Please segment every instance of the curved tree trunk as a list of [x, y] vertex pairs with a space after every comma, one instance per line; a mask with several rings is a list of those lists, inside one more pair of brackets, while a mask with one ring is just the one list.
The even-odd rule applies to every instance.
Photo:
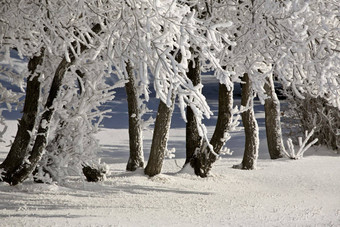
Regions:
[[126, 67], [128, 74], [129, 78], [129, 82], [125, 85], [127, 96], [128, 105], [129, 127], [129, 138], [130, 154], [126, 169], [126, 170], [130, 171], [134, 171], [139, 167], [143, 168], [144, 166], [143, 142], [142, 135], [142, 128], [138, 100], [138, 94], [134, 78], [134, 74], [132, 66], [128, 62]]
[[37, 115], [38, 109], [38, 102], [40, 94], [40, 84], [39, 79], [40, 73], [36, 73], [36, 70], [39, 65], [42, 65], [44, 55], [44, 51], [42, 48], [40, 55], [36, 56], [29, 60], [28, 64], [28, 68], [30, 72], [30, 75], [27, 80], [27, 84], [25, 101], [24, 105], [23, 114], [21, 120], [19, 120], [18, 128], [16, 136], [10, 150], [5, 160], [0, 166], [0, 168], [6, 171], [5, 175], [4, 180], [9, 182], [13, 174], [17, 169], [23, 162], [26, 155], [28, 146], [31, 139], [30, 131], [31, 133], [34, 127]]
[[[67, 70], [75, 61], [75, 57], [72, 53], [72, 51], [69, 51], [70, 55], [69, 57], [71, 61], [69, 63], [64, 56], [63, 60], [60, 63], [57, 68], [52, 82], [51, 87], [47, 101], [45, 105], [45, 110], [42, 115], [38, 128], [37, 136], [36, 137], [30, 156], [28, 157], [28, 161], [20, 165], [10, 180], [10, 184], [15, 185], [24, 181], [28, 176], [36, 167], [43, 154], [43, 151], [46, 145], [47, 141], [47, 135], [49, 130], [49, 126], [54, 110], [53, 103], [57, 96], [62, 85], [62, 81]], [[97, 23], [92, 29], [93, 32], [98, 33], [101, 31], [101, 26]], [[84, 45], [80, 45], [80, 53], [84, 52], [88, 47]]]
[[164, 102], [160, 101], [154, 129], [152, 142], [150, 154], [149, 159], [147, 165], [145, 169], [145, 174], [149, 176], [154, 176], [160, 173], [161, 171], [165, 154], [165, 150], [167, 147], [167, 142], [169, 134], [171, 119], [174, 107], [174, 94], [171, 100], [173, 102], [169, 108]]
[[283, 144], [282, 135], [280, 116], [280, 103], [278, 98], [275, 92], [273, 78], [272, 76], [267, 78], [267, 82], [264, 87], [265, 90], [268, 97], [265, 101], [265, 120], [266, 130], [268, 149], [271, 159], [275, 159], [282, 158], [285, 149]]
[[242, 78], [243, 83], [242, 86], [242, 92], [241, 105], [249, 110], [244, 111], [241, 115], [245, 133], [245, 147], [243, 159], [241, 164], [233, 166], [234, 168], [238, 168], [251, 170], [256, 168], [257, 158], [258, 158], [259, 140], [259, 136], [258, 125], [254, 113], [253, 104], [254, 92], [252, 88], [252, 84], [247, 73]]
[[[186, 157], [185, 164], [189, 163], [191, 159], [192, 159], [195, 153], [196, 149], [201, 147], [202, 139], [198, 132], [197, 123], [195, 116], [191, 108], [188, 106], [186, 115], [187, 119], [186, 128]], [[187, 76], [192, 82], [194, 86], [200, 84], [200, 64], [199, 59], [197, 56], [195, 59], [194, 57], [194, 62], [190, 61], [188, 66], [189, 70], [187, 74]]]
[[226, 85], [222, 84], [219, 84], [219, 98], [218, 117], [214, 133], [210, 142], [214, 149], [214, 153], [210, 150], [209, 146], [203, 145], [197, 155], [191, 160], [190, 164], [195, 169], [195, 174], [201, 177], [206, 177], [211, 169], [212, 165], [216, 160], [216, 155], [213, 153], [220, 154], [220, 151], [225, 143], [225, 135], [229, 130], [232, 119], [233, 97], [233, 88], [227, 89]]

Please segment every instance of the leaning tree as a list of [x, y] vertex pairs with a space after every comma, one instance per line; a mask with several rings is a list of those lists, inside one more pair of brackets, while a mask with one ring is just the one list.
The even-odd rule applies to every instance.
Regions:
[[[2, 41], [7, 52], [11, 49], [16, 49], [20, 55], [29, 58], [29, 78], [25, 100], [24, 114], [20, 123], [16, 137], [17, 143], [13, 144], [7, 158], [2, 164], [4, 180], [12, 184], [20, 183], [35, 169], [45, 152], [46, 146], [53, 137], [53, 126], [59, 121], [58, 117], [66, 109], [65, 105], [70, 102], [76, 95], [65, 82], [66, 75], [76, 75], [75, 71], [80, 67], [81, 63], [94, 61], [99, 55], [105, 40], [102, 35], [104, 23], [93, 10], [98, 6], [98, 2], [89, 4], [68, 1], [61, 7], [58, 3], [46, 1], [28, 1], [24, 4], [14, 1], [2, 8], [3, 12], [1, 23], [1, 27], [4, 32]], [[96, 108], [93, 102], [89, 102], [91, 107], [83, 108], [86, 102], [84, 98], [82, 102], [78, 102], [79, 108], [73, 119], [78, 122], [87, 119], [84, 125], [92, 124], [90, 115], [101, 118], [101, 112], [96, 116]], [[81, 161], [74, 161], [80, 157], [85, 157], [76, 152], [72, 154], [72, 150], [64, 161], [63, 167], [68, 166], [67, 160], [76, 163], [81, 170]], [[88, 144], [89, 140], [85, 139], [87, 131], [91, 135], [93, 127], [89, 127], [76, 141], [78, 145], [92, 149]], [[108, 89], [102, 87], [98, 94], [101, 100], [95, 100], [97, 104], [112, 97], [108, 97], [101, 92], [107, 93]], [[99, 80], [98, 71], [92, 70], [103, 65], [93, 65], [87, 75], [96, 75]], [[76, 76], [70, 76], [67, 81], [79, 81]], [[96, 84], [87, 83], [87, 86], [92, 86], [95, 90], [99, 88]], [[38, 101], [43, 102], [40, 107]], [[83, 126], [77, 129], [86, 129]], [[78, 133], [75, 129], [72, 133]], [[72, 137], [71, 133], [66, 136]]]

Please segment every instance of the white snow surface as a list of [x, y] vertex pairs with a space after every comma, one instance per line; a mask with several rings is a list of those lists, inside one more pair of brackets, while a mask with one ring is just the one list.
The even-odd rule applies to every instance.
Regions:
[[[190, 168], [181, 171], [185, 156], [185, 124], [180, 117], [179, 109], [175, 110], [169, 142], [168, 149], [176, 148], [176, 158], [165, 160], [162, 174], [151, 178], [144, 175], [142, 168], [133, 173], [125, 171], [128, 154], [127, 112], [125, 108], [117, 119], [113, 117], [112, 121], [126, 122], [125, 126], [114, 128], [105, 124], [97, 136], [102, 147], [101, 158], [111, 168], [105, 182], [91, 183], [75, 178], [69, 178], [63, 185], [51, 184], [37, 184], [28, 179], [23, 184], [16, 186], [0, 183], [0, 226], [340, 226], [340, 156], [323, 147], [312, 147], [305, 153], [305, 157], [299, 160], [282, 159], [270, 160], [266, 146], [263, 109], [261, 109], [259, 101], [255, 101], [256, 116], [259, 122], [260, 136], [260, 157], [257, 170], [246, 170], [231, 169], [232, 165], [240, 163], [242, 159], [244, 140], [242, 131], [232, 133], [227, 145], [234, 153], [230, 156], [225, 156], [216, 162], [209, 177], [204, 179], [195, 176]], [[4, 137], [5, 143], [0, 143], [0, 162], [5, 158], [9, 150], [8, 146], [16, 133], [17, 123], [13, 118], [7, 120], [9, 128]], [[208, 95], [215, 90], [211, 82], [211, 87], [207, 84], [206, 96], [215, 114], [211, 121], [216, 121], [216, 100], [210, 99], [214, 95]], [[145, 131], [144, 148], [147, 160], [151, 143], [152, 132]], [[209, 134], [213, 133], [214, 123], [207, 123]], [[118, 100], [118, 106], [125, 103]]]

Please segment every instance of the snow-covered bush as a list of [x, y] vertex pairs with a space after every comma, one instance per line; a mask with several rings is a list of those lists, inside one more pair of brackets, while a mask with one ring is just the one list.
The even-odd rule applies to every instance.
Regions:
[[305, 95], [304, 99], [295, 98], [289, 97], [289, 110], [287, 114], [296, 121], [289, 121], [288, 124], [289, 128], [294, 128], [300, 132], [306, 131], [310, 131], [314, 128], [314, 133], [311, 138], [314, 139], [318, 138], [318, 144], [326, 145], [328, 147], [339, 152], [340, 152], [340, 112], [338, 108], [332, 106], [324, 99], [320, 97], [314, 98], [309, 95]]

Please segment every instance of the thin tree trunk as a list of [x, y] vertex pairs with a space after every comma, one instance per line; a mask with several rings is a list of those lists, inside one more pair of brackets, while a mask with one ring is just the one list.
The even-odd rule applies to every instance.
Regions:
[[[185, 164], [189, 163], [190, 161], [193, 157], [195, 153], [196, 149], [201, 147], [202, 139], [198, 132], [197, 123], [195, 116], [191, 108], [188, 105], [186, 116], [187, 120], [186, 127], [186, 159]], [[188, 66], [189, 70], [187, 74], [187, 76], [192, 82], [194, 86], [196, 86], [201, 83], [200, 82], [200, 64], [199, 59], [197, 56], [195, 59], [194, 57], [194, 62], [190, 61]]]
[[219, 84], [219, 98], [218, 117], [214, 133], [210, 142], [214, 149], [214, 153], [210, 151], [209, 147], [205, 145], [201, 147], [201, 149], [197, 155], [191, 160], [190, 164], [195, 169], [195, 174], [201, 177], [206, 177], [211, 169], [212, 165], [216, 160], [216, 156], [215, 154], [219, 154], [222, 148], [225, 143], [225, 135], [229, 130], [232, 119], [233, 97], [233, 88], [227, 89], [226, 85], [222, 84]]
[[44, 51], [42, 48], [40, 55], [36, 56], [29, 60], [28, 67], [30, 74], [27, 80], [27, 84], [25, 101], [24, 105], [23, 114], [21, 120], [19, 120], [18, 128], [16, 136], [10, 150], [6, 158], [0, 167], [6, 171], [5, 175], [4, 180], [9, 182], [14, 172], [23, 162], [26, 155], [28, 146], [31, 139], [31, 134], [34, 127], [37, 115], [38, 109], [38, 102], [40, 94], [40, 83], [39, 81], [40, 73], [36, 73], [37, 67], [42, 64], [44, 55]]
[[165, 150], [167, 147], [167, 142], [169, 134], [171, 119], [174, 107], [174, 94], [171, 100], [172, 104], [169, 108], [164, 102], [160, 101], [160, 102], [156, 119], [151, 148], [149, 159], [147, 165], [145, 169], [145, 174], [149, 176], [154, 176], [160, 173], [161, 171], [165, 154]]
[[[54, 110], [53, 103], [57, 96], [62, 85], [62, 81], [67, 70], [75, 61], [75, 57], [72, 53], [72, 51], [69, 51], [70, 55], [70, 62], [67, 62], [65, 56], [57, 68], [52, 82], [51, 87], [47, 101], [45, 105], [45, 110], [42, 116], [39, 124], [38, 131], [30, 156], [28, 158], [28, 162], [26, 162], [20, 166], [10, 180], [10, 182], [13, 186], [25, 180], [30, 173], [35, 169], [38, 162], [41, 158], [45, 147], [47, 142], [47, 135], [49, 130], [49, 126]], [[101, 31], [101, 26], [97, 23], [92, 29], [93, 32], [98, 33]], [[80, 45], [80, 53], [84, 52], [88, 47], [84, 45]]]
[[268, 97], [265, 101], [265, 120], [267, 140], [268, 148], [271, 159], [275, 159], [282, 158], [285, 149], [283, 144], [282, 135], [280, 116], [280, 103], [278, 98], [275, 92], [273, 78], [272, 76], [267, 78], [267, 82], [264, 87], [265, 90]]
[[135, 83], [133, 69], [129, 62], [126, 67], [128, 74], [129, 78], [129, 82], [125, 85], [127, 96], [128, 107], [129, 125], [129, 138], [130, 154], [126, 169], [129, 171], [134, 171], [139, 167], [143, 168], [144, 166], [143, 142], [142, 135], [142, 128], [140, 115], [138, 101], [138, 94]]
[[246, 72], [242, 78], [243, 83], [242, 86], [242, 92], [241, 105], [249, 110], [244, 111], [241, 115], [245, 133], [245, 147], [243, 159], [241, 164], [233, 166], [234, 168], [238, 168], [251, 170], [256, 168], [257, 158], [258, 158], [259, 140], [258, 124], [257, 123], [254, 112], [253, 105], [254, 92], [252, 88], [252, 84], [247, 73]]

